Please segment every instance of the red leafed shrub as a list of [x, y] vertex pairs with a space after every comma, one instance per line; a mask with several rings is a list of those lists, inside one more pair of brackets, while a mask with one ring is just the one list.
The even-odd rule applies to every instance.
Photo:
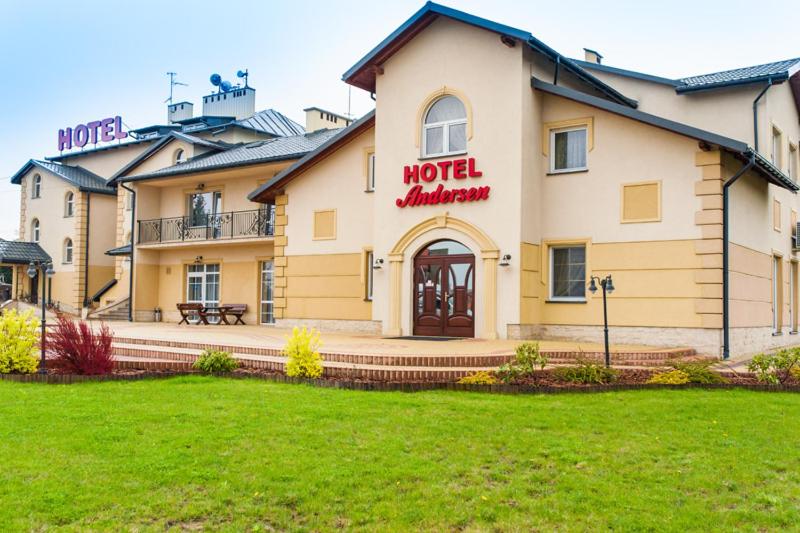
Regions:
[[112, 352], [112, 333], [106, 325], [102, 325], [99, 331], [93, 332], [88, 323], [81, 321], [77, 323], [65, 317], [59, 317], [56, 327], [47, 334], [47, 352], [55, 357], [47, 363], [57, 371], [63, 373], [89, 375], [107, 374], [113, 370], [115, 362]]

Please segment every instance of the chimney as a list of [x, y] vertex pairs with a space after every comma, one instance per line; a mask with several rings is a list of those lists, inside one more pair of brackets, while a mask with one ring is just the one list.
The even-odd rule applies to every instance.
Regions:
[[203, 97], [203, 116], [214, 116], [233, 117], [237, 120], [248, 118], [254, 115], [255, 111], [255, 89], [251, 87], [232, 87], [226, 91], [222, 91], [208, 95]]
[[306, 124], [305, 128], [307, 133], [311, 133], [323, 129], [337, 129], [349, 126], [354, 121], [344, 116], [316, 107], [311, 107], [304, 109], [306, 114]]
[[168, 124], [172, 124], [182, 120], [192, 118], [193, 114], [193, 104], [189, 102], [180, 102], [178, 103], [168, 105]]
[[597, 51], [586, 48], [584, 48], [585, 56], [585, 61], [590, 63], [601, 64], [603, 56], [599, 53]]

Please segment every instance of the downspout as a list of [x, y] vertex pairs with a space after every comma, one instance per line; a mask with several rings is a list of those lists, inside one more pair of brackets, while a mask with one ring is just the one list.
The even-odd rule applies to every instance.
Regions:
[[770, 77], [767, 82], [767, 85], [763, 89], [758, 95], [753, 102], [753, 112], [754, 134], [754, 148], [757, 153], [759, 150], [758, 123], [758, 104], [761, 98], [763, 97], [773, 84], [772, 78]]
[[134, 236], [136, 232], [135, 224], [136, 202], [136, 191], [126, 186], [125, 182], [120, 182], [121, 187], [131, 193], [131, 246], [129, 272], [129, 293], [128, 297], [129, 301], [128, 310], [128, 321], [133, 323], [133, 292], [134, 270], [134, 257], [135, 251], [134, 240]]
[[88, 298], [89, 274], [89, 264], [90, 220], [91, 192], [87, 192], [87, 204], [86, 219], [85, 242], [86, 242], [84, 256], [84, 295], [83, 304], [85, 308], [89, 306]]
[[723, 184], [723, 284], [723, 359], [727, 360], [730, 356], [729, 291], [729, 188], [743, 175], [753, 167], [755, 163], [756, 153], [751, 151], [749, 161], [731, 178]]

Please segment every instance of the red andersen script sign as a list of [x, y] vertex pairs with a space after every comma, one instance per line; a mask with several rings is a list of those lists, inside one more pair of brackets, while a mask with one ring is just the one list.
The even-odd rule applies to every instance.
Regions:
[[408, 165], [404, 166], [404, 183], [408, 185], [414, 184], [405, 197], [396, 199], [396, 205], [400, 208], [439, 204], [471, 202], [489, 199], [490, 186], [470, 187], [445, 189], [444, 184], [439, 184], [434, 191], [424, 191], [420, 181], [428, 183], [438, 179], [443, 181], [454, 180], [464, 180], [468, 178], [478, 178], [482, 176], [482, 172], [476, 169], [474, 158], [441, 161], [433, 163]]

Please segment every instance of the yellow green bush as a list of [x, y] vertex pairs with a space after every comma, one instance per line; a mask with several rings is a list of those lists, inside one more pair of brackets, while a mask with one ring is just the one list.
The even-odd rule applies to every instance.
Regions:
[[655, 374], [646, 382], [652, 384], [659, 384], [672, 385], [685, 384], [690, 382], [690, 375], [682, 370], [677, 369], [669, 371]]
[[490, 371], [477, 371], [459, 379], [458, 384], [481, 385], [491, 385], [497, 383], [497, 379]]
[[33, 373], [38, 369], [39, 349], [39, 332], [40, 322], [34, 315], [32, 309], [19, 314], [16, 310], [9, 310], [0, 315], [0, 373]]
[[323, 372], [322, 358], [318, 351], [321, 345], [320, 338], [320, 334], [313, 327], [309, 332], [305, 326], [301, 329], [294, 327], [291, 337], [287, 337], [287, 343], [283, 351], [284, 355], [288, 358], [286, 365], [286, 374], [291, 377], [318, 378], [322, 376]]

